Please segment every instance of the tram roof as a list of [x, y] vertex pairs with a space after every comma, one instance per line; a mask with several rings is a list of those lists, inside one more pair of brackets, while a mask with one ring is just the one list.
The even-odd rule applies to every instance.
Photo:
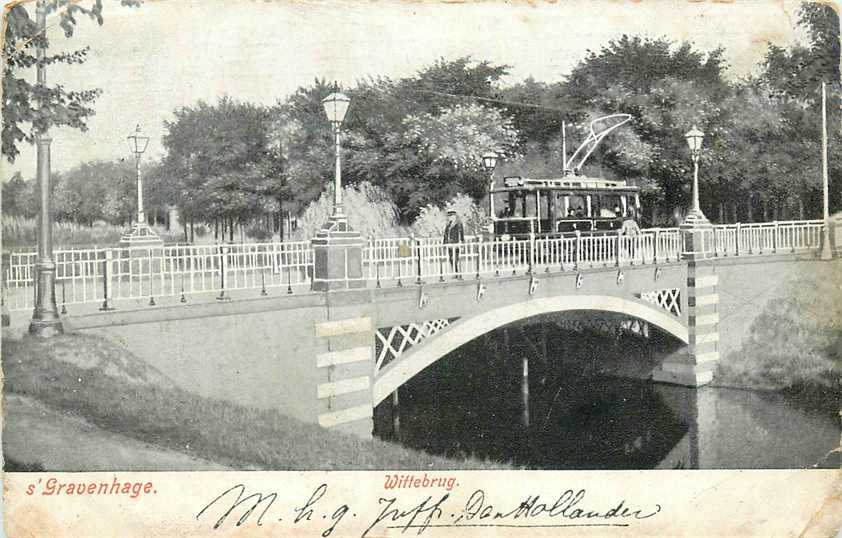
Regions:
[[607, 180], [599, 178], [592, 178], [585, 176], [569, 176], [561, 178], [527, 178], [519, 176], [510, 176], [504, 178], [504, 185], [503, 189], [492, 189], [497, 191], [501, 190], [546, 188], [572, 190], [606, 190], [637, 191], [640, 187], [627, 185], [626, 181], [614, 180]]

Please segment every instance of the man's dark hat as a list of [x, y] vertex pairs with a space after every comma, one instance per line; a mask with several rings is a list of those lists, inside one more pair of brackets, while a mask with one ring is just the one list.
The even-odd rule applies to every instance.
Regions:
[[456, 211], [454, 210], [447, 210], [447, 215], [456, 215]]

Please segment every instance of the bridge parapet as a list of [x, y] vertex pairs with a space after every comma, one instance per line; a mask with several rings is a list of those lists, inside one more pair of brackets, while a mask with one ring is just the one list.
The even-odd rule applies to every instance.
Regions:
[[[154, 249], [109, 248], [55, 250], [57, 293], [64, 312], [78, 304], [120, 308], [145, 300], [151, 307], [167, 297], [187, 303], [197, 296], [215, 294], [223, 299], [238, 291], [253, 290], [262, 293], [306, 293], [317, 287], [329, 289], [320, 273], [318, 287], [314, 281], [320, 243], [296, 242], [163, 247]], [[558, 271], [577, 271], [591, 268], [669, 263], [684, 258], [678, 228], [644, 230], [638, 236], [590, 235], [489, 242], [472, 238], [460, 244], [443, 244], [441, 238], [408, 238], [370, 239], [360, 247], [356, 242], [335, 256], [322, 256], [323, 267], [341, 267], [343, 276], [335, 282], [340, 289], [360, 285], [368, 287], [402, 286], [407, 284], [441, 282], [451, 279]], [[824, 221], [788, 221], [782, 222], [712, 226], [702, 238], [704, 258], [717, 258], [812, 253], [817, 251], [824, 228]], [[3, 306], [12, 312], [33, 308], [35, 252], [24, 251], [4, 254], [3, 281]]]

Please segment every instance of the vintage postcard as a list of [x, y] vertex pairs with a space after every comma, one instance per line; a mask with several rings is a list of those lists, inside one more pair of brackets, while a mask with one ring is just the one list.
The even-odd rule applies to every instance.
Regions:
[[33, 0], [7, 2], [3, 15], [2, 247], [3, 519], [7, 536], [332, 536], [837, 536], [842, 525], [840, 414], [842, 407], [842, 106], [839, 6], [831, 2], [791, 0], [704, 1], [626, 0], [517, 1], [183, 0]]

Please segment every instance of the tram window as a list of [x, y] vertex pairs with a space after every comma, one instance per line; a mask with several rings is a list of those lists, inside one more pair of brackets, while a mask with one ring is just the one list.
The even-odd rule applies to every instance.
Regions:
[[620, 195], [614, 194], [605, 194], [597, 197], [598, 210], [595, 209], [595, 213], [604, 218], [615, 218], [623, 216], [623, 206]]
[[578, 218], [587, 217], [587, 201], [584, 195], [569, 195], [568, 208], [566, 217], [574, 217]]
[[539, 214], [542, 220], [550, 219], [550, 192], [546, 191], [539, 191], [540, 208]]
[[496, 192], [492, 194], [495, 213], [498, 218], [506, 218], [513, 215], [509, 194], [505, 192]]
[[509, 195], [511, 214], [512, 217], [523, 217], [523, 197], [521, 192], [510, 192]]
[[526, 214], [523, 216], [531, 217], [535, 217], [537, 214], [537, 203], [536, 196], [534, 192], [524, 192], [523, 195], [526, 201]]
[[519, 191], [515, 192], [509, 192], [509, 204], [512, 209], [512, 213], [511, 216], [516, 218], [533, 217], [536, 215], [536, 201], [534, 192], [524, 191]]

